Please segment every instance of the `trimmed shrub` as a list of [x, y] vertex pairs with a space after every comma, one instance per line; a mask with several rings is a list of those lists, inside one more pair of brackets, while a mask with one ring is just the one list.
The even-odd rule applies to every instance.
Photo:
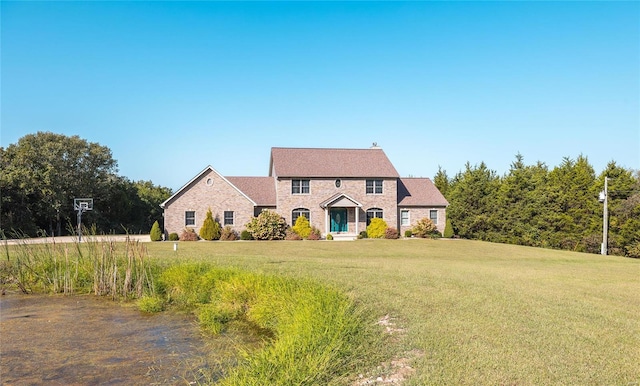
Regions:
[[220, 236], [220, 240], [223, 241], [234, 241], [238, 239], [238, 237], [237, 233], [232, 227], [227, 225], [222, 230]]
[[448, 238], [452, 238], [454, 235], [453, 227], [452, 226], [451, 221], [447, 218], [446, 220], [444, 232], [443, 237]]
[[327, 234], [326, 239], [327, 240], [333, 240], [333, 236], [331, 234]]
[[385, 239], [397, 239], [399, 238], [399, 234], [398, 230], [392, 227], [388, 227], [385, 231]]
[[251, 234], [248, 230], [243, 230], [240, 235], [240, 239], [243, 240], [253, 240], [253, 238]]
[[185, 228], [182, 232], [179, 238], [180, 241], [198, 241], [199, 237], [196, 233], [194, 229], [190, 228]]
[[414, 226], [412, 230], [413, 234], [418, 237], [423, 238], [431, 237], [435, 232], [438, 232], [435, 224], [428, 218], [421, 218]]
[[369, 238], [381, 238], [385, 237], [385, 233], [388, 226], [386, 222], [381, 218], [373, 218], [368, 226], [366, 231]]
[[171, 241], [179, 241], [179, 235], [177, 233], [173, 232], [171, 233], [170, 233], [168, 238], [170, 242]]
[[406, 230], [404, 234], [404, 237], [407, 238], [411, 238], [413, 234], [412, 230]]
[[364, 239], [368, 238], [368, 235], [366, 231], [361, 231], [358, 236], [358, 239]]
[[285, 240], [293, 241], [298, 240], [302, 240], [302, 237], [292, 229], [287, 229], [285, 237]]
[[320, 240], [321, 238], [321, 231], [318, 229], [314, 227], [312, 227], [309, 235], [307, 238], [307, 240]]
[[161, 241], [162, 239], [162, 234], [158, 221], [155, 221], [151, 229], [150, 233], [150, 237], [151, 241]]
[[288, 226], [284, 218], [274, 211], [270, 210], [263, 210], [258, 217], [255, 217], [245, 226], [255, 240], [284, 240]]
[[216, 221], [214, 219], [210, 208], [207, 212], [206, 217], [200, 230], [200, 237], [205, 240], [211, 241], [212, 240], [216, 240], [220, 238], [220, 224]]
[[310, 224], [308, 220], [305, 216], [299, 216], [296, 221], [294, 226], [292, 228], [293, 232], [297, 233], [302, 239], [307, 239], [312, 230]]

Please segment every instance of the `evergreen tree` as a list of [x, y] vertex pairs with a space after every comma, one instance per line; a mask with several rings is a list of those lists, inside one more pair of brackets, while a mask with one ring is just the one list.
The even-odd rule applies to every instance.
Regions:
[[162, 234], [158, 221], [155, 221], [151, 229], [150, 233], [150, 237], [151, 241], [161, 241], [162, 239]]
[[438, 166], [438, 171], [434, 177], [434, 184], [446, 199], [448, 197], [449, 190], [450, 186], [450, 181], [446, 171], [441, 168], [441, 166]]
[[200, 238], [210, 241], [219, 239], [221, 231], [219, 222], [215, 221], [212, 214], [211, 209], [208, 209], [207, 213], [199, 234]]

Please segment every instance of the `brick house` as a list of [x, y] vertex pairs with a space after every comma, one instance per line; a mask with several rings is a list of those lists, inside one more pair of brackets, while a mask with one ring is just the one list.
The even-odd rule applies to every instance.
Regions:
[[299, 216], [307, 216], [312, 226], [321, 230], [323, 236], [330, 234], [340, 237], [354, 238], [365, 229], [371, 218], [382, 217], [390, 227], [395, 227], [402, 234], [420, 219], [429, 217], [443, 233], [445, 225], [447, 201], [429, 178], [401, 178], [381, 148], [375, 146], [367, 149], [272, 148], [268, 177], [224, 177], [209, 165], [199, 173], [173, 195], [160, 205], [164, 210], [165, 233], [179, 233], [186, 228], [193, 228], [198, 232], [205, 218], [206, 213], [209, 208], [222, 226], [228, 225], [241, 232], [252, 217], [256, 216], [264, 209], [274, 210], [286, 219], [288, 224], [293, 225]]

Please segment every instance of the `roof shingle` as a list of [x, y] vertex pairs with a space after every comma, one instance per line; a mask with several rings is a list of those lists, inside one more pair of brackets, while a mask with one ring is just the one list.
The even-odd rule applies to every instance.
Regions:
[[398, 178], [399, 174], [382, 149], [378, 148], [362, 149], [303, 148], [284, 148], [274, 147], [271, 151], [271, 158], [269, 175], [277, 177], [307, 177], [311, 178], [318, 177], [342, 178], [357, 177]]
[[400, 178], [398, 184], [398, 205], [405, 206], [448, 206], [449, 203], [429, 178]]
[[273, 177], [225, 177], [228, 181], [245, 194], [259, 206], [276, 206], [276, 195], [275, 182]]

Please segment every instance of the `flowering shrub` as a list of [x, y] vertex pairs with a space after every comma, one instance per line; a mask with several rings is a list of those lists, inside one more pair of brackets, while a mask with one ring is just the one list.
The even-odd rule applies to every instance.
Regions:
[[302, 237], [292, 229], [287, 229], [285, 237], [285, 240], [302, 240]]
[[288, 226], [286, 223], [285, 219], [275, 212], [270, 210], [263, 210], [258, 217], [254, 217], [246, 226], [246, 228], [251, 234], [254, 239], [259, 240], [281, 240], [285, 238]]
[[238, 239], [238, 236], [235, 230], [230, 226], [226, 226], [222, 229], [220, 237], [221, 242], [222, 241], [234, 241]]
[[412, 230], [413, 234], [417, 237], [423, 238], [432, 237], [438, 233], [436, 225], [428, 218], [422, 218], [415, 224]]
[[312, 227], [310, 232], [307, 238], [307, 240], [320, 240], [321, 238], [321, 231], [318, 229], [314, 227]]

